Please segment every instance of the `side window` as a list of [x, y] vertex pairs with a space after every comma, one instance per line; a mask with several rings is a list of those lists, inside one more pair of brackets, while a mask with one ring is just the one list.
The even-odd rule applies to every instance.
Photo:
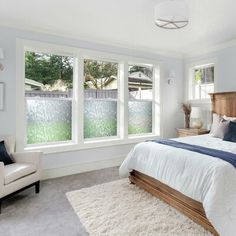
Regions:
[[198, 66], [194, 67], [193, 86], [193, 99], [198, 99], [203, 100], [201, 99], [206, 99], [210, 98], [209, 95], [209, 93], [213, 93], [214, 91], [214, 65], [212, 64], [208, 65], [206, 65]]

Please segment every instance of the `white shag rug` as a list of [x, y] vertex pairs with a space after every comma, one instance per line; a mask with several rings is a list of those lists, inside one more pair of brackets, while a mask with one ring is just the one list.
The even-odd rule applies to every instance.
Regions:
[[67, 193], [67, 197], [77, 215], [87, 231], [92, 236], [148, 236], [208, 236], [212, 235], [211, 233], [195, 223], [191, 220], [176, 210], [152, 195], [136, 186], [129, 183], [128, 178], [91, 187]]

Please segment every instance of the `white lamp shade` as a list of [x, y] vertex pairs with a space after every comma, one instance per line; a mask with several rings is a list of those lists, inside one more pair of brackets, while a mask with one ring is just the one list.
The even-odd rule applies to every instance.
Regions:
[[177, 29], [182, 28], [188, 24], [188, 9], [186, 4], [184, 0], [167, 0], [159, 3], [155, 8], [155, 24], [160, 27], [162, 28], [169, 29]]
[[4, 55], [3, 50], [4, 49], [0, 48], [0, 59], [4, 59]]
[[201, 118], [202, 112], [200, 108], [198, 107], [192, 107], [191, 114], [191, 118]]

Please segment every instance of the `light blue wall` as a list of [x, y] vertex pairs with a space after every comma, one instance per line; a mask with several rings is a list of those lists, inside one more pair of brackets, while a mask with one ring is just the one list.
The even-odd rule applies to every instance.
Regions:
[[[226, 48], [209, 53], [204, 54], [200, 56], [196, 56], [187, 58], [184, 61], [185, 69], [187, 70], [188, 65], [194, 63], [203, 62], [205, 61], [209, 63], [212, 59], [216, 62], [215, 75], [216, 78], [215, 83], [215, 92], [219, 92], [236, 91], [236, 44], [235, 46], [231, 46]], [[209, 128], [211, 123], [211, 104], [209, 100], [209, 103], [197, 104], [192, 105], [195, 106], [200, 107], [203, 111], [202, 117], [204, 124], [205, 127]], [[187, 84], [188, 76], [188, 75], [186, 71], [185, 84]], [[186, 95], [187, 95], [187, 91], [186, 90]], [[187, 100], [187, 96], [186, 97]]]
[[215, 92], [234, 91], [236, 91], [236, 45], [226, 48], [210, 53], [205, 54], [200, 56], [193, 57], [185, 59], [185, 66], [191, 63], [202, 61], [206, 60], [210, 58], [215, 58], [217, 62], [217, 81], [215, 81]]
[[[4, 82], [6, 85], [5, 110], [0, 112], [0, 134], [14, 134], [16, 129], [16, 119], [17, 121], [16, 108], [17, 104], [16, 97], [16, 82], [17, 78], [16, 69], [16, 39], [18, 38], [37, 41], [69, 46], [84, 48], [136, 57], [150, 59], [160, 61], [162, 65], [162, 72], [164, 76], [161, 78], [162, 84], [161, 90], [162, 94], [163, 135], [167, 137], [174, 137], [176, 134], [175, 128], [183, 125], [183, 116], [180, 110], [180, 105], [183, 100], [184, 89], [183, 82], [183, 59], [174, 58], [127, 49], [86, 42], [84, 41], [54, 36], [46, 34], [17, 30], [12, 28], [0, 27], [0, 48], [4, 48], [5, 58], [1, 61], [5, 67], [4, 71], [0, 72], [0, 82]], [[133, 145], [124, 145], [120, 146], [85, 150], [52, 154], [45, 155], [43, 159], [43, 165], [45, 169], [67, 166], [87, 162], [97, 161], [126, 155]], [[169, 71], [175, 72], [175, 78], [172, 85], [168, 85], [166, 81]]]

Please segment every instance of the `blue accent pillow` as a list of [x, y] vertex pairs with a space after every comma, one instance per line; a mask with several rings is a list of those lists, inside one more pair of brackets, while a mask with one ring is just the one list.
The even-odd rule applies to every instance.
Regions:
[[0, 144], [0, 162], [2, 162], [5, 164], [3, 165], [8, 165], [14, 163], [11, 158], [6, 149], [5, 144], [4, 146], [4, 141], [1, 141]]
[[228, 128], [228, 130], [225, 135], [223, 139], [223, 140], [232, 142], [236, 142], [236, 122], [230, 122]]

